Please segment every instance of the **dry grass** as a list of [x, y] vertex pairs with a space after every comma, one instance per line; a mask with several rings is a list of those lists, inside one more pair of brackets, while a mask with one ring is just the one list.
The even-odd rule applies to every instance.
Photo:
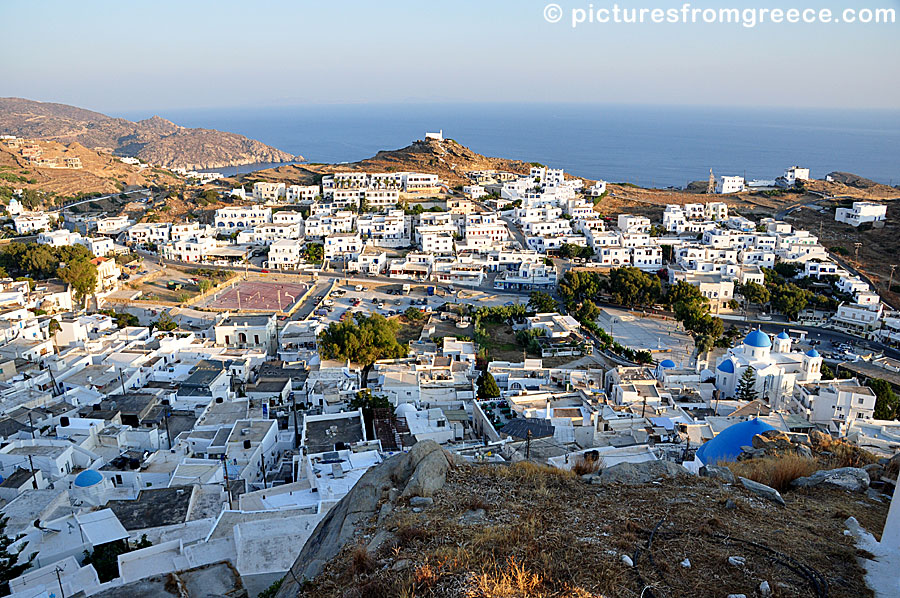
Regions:
[[[852, 540], [842, 534], [845, 516], [854, 516], [869, 530], [880, 530], [886, 514], [886, 505], [840, 491], [824, 490], [789, 494], [787, 507], [778, 507], [738, 487], [699, 477], [642, 486], [595, 486], [582, 483], [574, 473], [524, 462], [510, 467], [486, 466], [452, 470], [433, 507], [415, 515], [402, 505], [380, 526], [398, 535], [398, 546], [367, 574], [353, 574], [357, 548], [349, 546], [327, 565], [322, 575], [298, 594], [307, 598], [561, 598], [639, 598], [643, 589], [652, 585], [656, 596], [704, 598], [724, 596], [723, 590], [753, 596], [763, 578], [778, 587], [779, 598], [798, 598], [810, 596], [807, 581], [771, 559], [769, 553], [756, 553], [737, 542], [742, 539], [760, 542], [817, 570], [829, 579], [831, 598], [870, 597]], [[474, 506], [487, 507], [483, 521], [474, 524], [461, 518]], [[748, 566], [742, 569], [722, 565], [734, 553], [747, 557]], [[626, 567], [621, 560], [623, 553], [635, 558], [635, 568]], [[690, 570], [677, 565], [685, 558], [692, 560]], [[398, 571], [391, 567], [400, 560], [410, 563]], [[730, 499], [738, 505], [726, 510], [725, 502]], [[646, 547], [655, 528], [652, 546]]]
[[576, 460], [571, 469], [575, 475], [581, 475], [592, 474], [598, 472], [600, 467], [600, 463], [599, 459], [589, 459], [582, 456]]
[[487, 571], [475, 576], [473, 584], [466, 593], [466, 598], [540, 598], [547, 595], [542, 589], [544, 581], [541, 575], [530, 571], [510, 557], [504, 567], [494, 565]]
[[789, 489], [791, 482], [801, 477], [808, 476], [822, 468], [816, 460], [798, 456], [798, 455], [789, 454], [781, 457], [771, 457], [724, 463], [736, 476], [744, 477], [771, 487], [781, 492]]
[[861, 467], [865, 465], [877, 462], [877, 457], [868, 451], [841, 439], [821, 438], [816, 445], [815, 449], [821, 453], [828, 453], [822, 457], [826, 460], [828, 468], [851, 467]]

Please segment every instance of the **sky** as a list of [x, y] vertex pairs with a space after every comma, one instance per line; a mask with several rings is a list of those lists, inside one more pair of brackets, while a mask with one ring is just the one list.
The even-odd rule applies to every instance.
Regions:
[[[568, 102], [626, 104], [868, 109], [900, 109], [900, 24], [762, 24], [750, 29], [734, 24], [571, 24], [572, 9], [611, 7], [615, 0], [559, 1], [563, 21], [549, 24], [544, 18], [545, 0], [416, 1], [328, 0], [242, 0], [156, 0], [140, 3], [101, 0], [20, 2], [0, 1], [0, 22], [4, 22], [4, 56], [0, 57], [0, 95], [66, 103], [110, 113], [144, 110], [322, 104], [489, 102]], [[859, 8], [892, 8], [900, 15], [900, 0], [756, 0], [695, 0], [693, 7]], [[622, 7], [681, 8], [683, 0], [617, 0]]]

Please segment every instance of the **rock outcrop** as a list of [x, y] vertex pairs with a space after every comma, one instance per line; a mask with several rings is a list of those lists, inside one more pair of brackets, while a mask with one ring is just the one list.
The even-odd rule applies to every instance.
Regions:
[[869, 474], [863, 468], [844, 467], [830, 470], [820, 470], [809, 476], [799, 478], [791, 482], [791, 486], [795, 488], [826, 487], [841, 489], [856, 492], [862, 492], [869, 488], [870, 482]]
[[689, 475], [688, 471], [682, 466], [669, 461], [656, 460], [637, 463], [624, 462], [604, 469], [599, 473], [587, 476], [590, 483], [604, 485], [617, 483], [631, 485], [645, 484], [663, 478], [675, 477], [679, 475]]
[[[299, 588], [299, 580], [314, 578], [329, 559], [333, 558], [364, 524], [369, 519], [377, 515], [381, 517], [390, 511], [390, 504], [405, 498], [420, 497], [430, 497], [444, 485], [447, 475], [451, 468], [466, 465], [464, 459], [443, 449], [436, 442], [428, 440], [417, 443], [408, 453], [395, 455], [365, 473], [353, 488], [320, 522], [304, 546], [277, 594], [277, 598], [294, 598]], [[378, 544], [388, 541], [388, 537], [381, 537]]]

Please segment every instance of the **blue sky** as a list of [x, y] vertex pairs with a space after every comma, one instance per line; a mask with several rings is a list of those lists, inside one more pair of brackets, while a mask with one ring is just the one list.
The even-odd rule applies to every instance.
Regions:
[[[0, 95], [67, 103], [108, 112], [206, 107], [413, 102], [560, 102], [863, 108], [900, 108], [900, 25], [768, 24], [749, 30], [736, 25], [583, 25], [574, 30], [566, 24], [571, 8], [586, 8], [591, 2], [558, 1], [566, 15], [561, 24], [547, 24], [542, 15], [546, 1], [494, 0], [443, 2], [418, 1], [198, 0], [135, 2], [87, 0], [78, 1], [0, 2], [0, 21], [4, 22], [5, 54], [0, 60]], [[694, 6], [774, 7], [893, 8], [900, 14], [900, 0], [781, 0], [695, 0]], [[682, 0], [618, 0], [623, 7], [681, 7]], [[595, 9], [615, 1], [592, 0]]]

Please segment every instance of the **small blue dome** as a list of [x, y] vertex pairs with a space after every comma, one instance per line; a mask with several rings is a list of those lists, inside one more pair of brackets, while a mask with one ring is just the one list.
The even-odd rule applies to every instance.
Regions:
[[77, 475], [74, 481], [74, 485], [77, 487], [85, 488], [93, 486], [99, 483], [103, 480], [103, 476], [98, 472], [94, 470], [85, 470]]
[[671, 368], [675, 368], [676, 366], [675, 362], [673, 360], [669, 359], [665, 359], [660, 362], [660, 367], [668, 369]]
[[731, 425], [715, 437], [705, 443], [697, 450], [696, 455], [703, 463], [713, 465], [721, 461], [734, 461], [742, 451], [741, 446], [752, 446], [752, 440], [754, 436], [768, 430], [774, 430], [773, 426], [757, 419], [753, 419]]
[[820, 357], [820, 355], [816, 349], [815, 348], [811, 348], [806, 354], [808, 356], [813, 358]]
[[718, 365], [717, 370], [726, 373], [733, 373], [735, 372], [733, 360], [729, 359], [725, 359], [723, 362]]
[[781, 331], [777, 336], [778, 339], [783, 340], [790, 340], [790, 336], [784, 331]]
[[758, 329], [752, 331], [745, 337], [744, 342], [745, 345], [757, 348], [771, 348], [771, 341], [768, 335]]

